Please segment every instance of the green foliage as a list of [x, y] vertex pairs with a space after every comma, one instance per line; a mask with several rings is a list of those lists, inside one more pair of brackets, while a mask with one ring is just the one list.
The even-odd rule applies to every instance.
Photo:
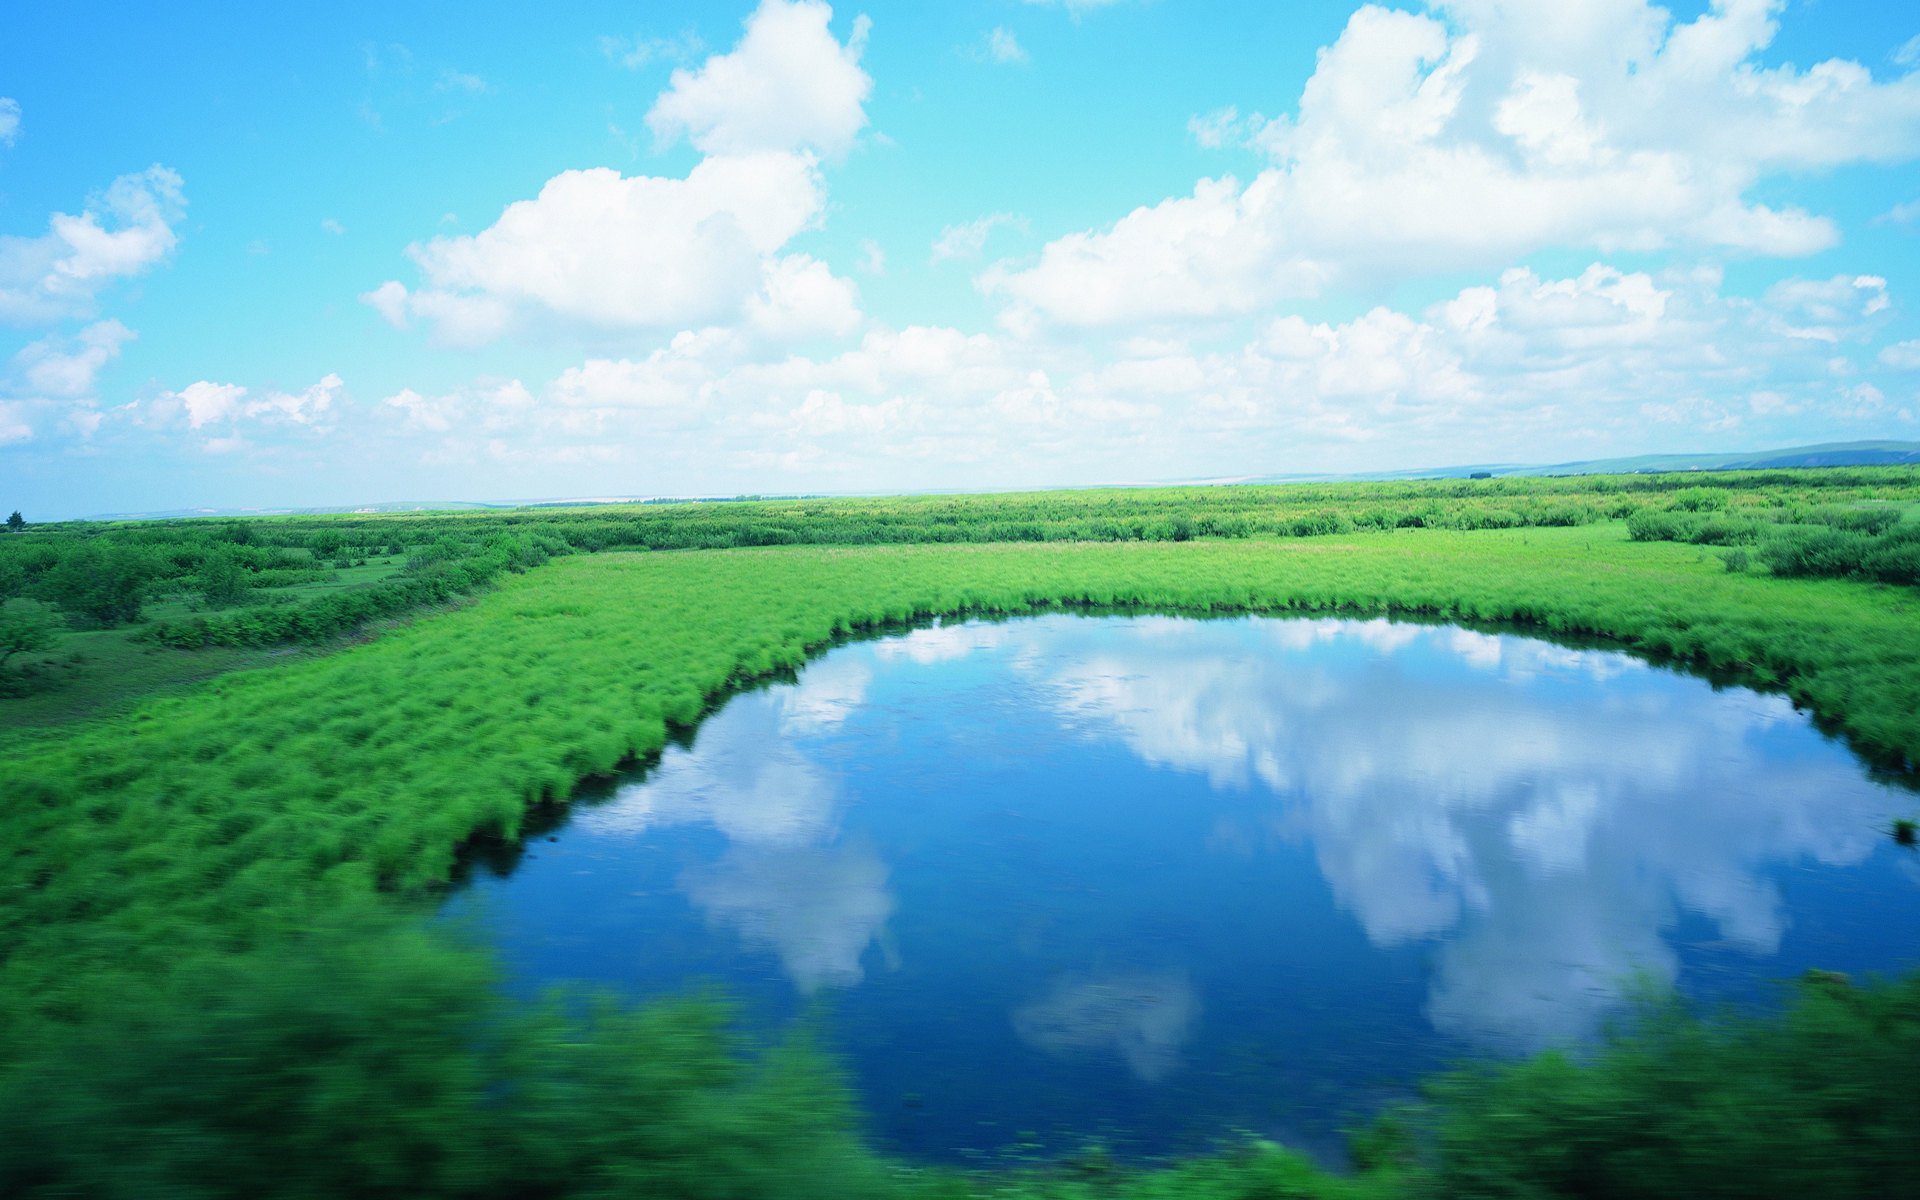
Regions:
[[1464, 1197], [1875, 1197], [1920, 1194], [1911, 1163], [1913, 1130], [1920, 1129], [1920, 1023], [1920, 975], [1892, 985], [1855, 988], [1839, 977], [1816, 972], [1800, 983], [1789, 1010], [1778, 1020], [1723, 1013], [1706, 1020], [1670, 1000], [1651, 1002], [1631, 1028], [1612, 1037], [1584, 1064], [1552, 1052], [1518, 1064], [1480, 1067], [1439, 1079], [1430, 1088], [1437, 1137], [1439, 1194]]
[[242, 955], [202, 955], [180, 965], [160, 988], [128, 988], [91, 999], [87, 1023], [38, 1027], [0, 1084], [0, 1194], [15, 1197], [500, 1197], [813, 1197], [877, 1195], [882, 1173], [851, 1131], [850, 1109], [830, 1064], [802, 1040], [758, 1051], [731, 1035], [723, 1006], [690, 1000], [635, 1009], [595, 996], [556, 996], [534, 1006], [511, 1004], [499, 991], [489, 959], [406, 923], [336, 917]]
[[202, 558], [193, 581], [204, 603], [210, 608], [228, 608], [245, 599], [250, 589], [239, 555], [226, 547], [211, 549]]
[[86, 541], [68, 551], [42, 575], [37, 590], [39, 595], [74, 616], [107, 628], [139, 619], [147, 585], [159, 573], [154, 558], [142, 548]]
[[17, 509], [12, 511], [6, 521], [6, 527], [9, 533], [16, 533], [23, 532], [26, 527], [26, 523], [21, 512]]
[[36, 653], [50, 648], [60, 627], [58, 617], [43, 605], [28, 601], [9, 602], [0, 597], [0, 683], [8, 678], [9, 664], [17, 655]]
[[1724, 488], [1690, 487], [1674, 492], [1670, 500], [1670, 508], [1692, 512], [1717, 512], [1728, 508], [1730, 496]]

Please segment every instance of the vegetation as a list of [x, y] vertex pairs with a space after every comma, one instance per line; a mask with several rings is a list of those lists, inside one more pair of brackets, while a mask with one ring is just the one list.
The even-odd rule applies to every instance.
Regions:
[[1552, 1051], [1523, 1063], [1468, 1069], [1435, 1082], [1429, 1092], [1438, 1195], [1487, 1197], [1895, 1196], [1920, 1194], [1910, 1166], [1912, 1132], [1920, 1127], [1920, 1096], [1910, 1084], [1920, 1073], [1920, 975], [1897, 984], [1858, 988], [1839, 976], [1814, 973], [1800, 983], [1788, 1011], [1774, 1020], [1727, 1012], [1707, 1021], [1670, 1000], [1649, 1000], [1631, 1029], [1615, 1035], [1584, 1063]]
[[[1403, 1140], [1376, 1129], [1358, 1156], [1379, 1169], [1352, 1179], [1329, 1179], [1288, 1153], [1253, 1148], [1167, 1171], [1140, 1173], [1098, 1162], [981, 1180], [888, 1166], [862, 1149], [828, 1067], [803, 1047], [740, 1047], [703, 1007], [638, 1011], [578, 996], [528, 1008], [503, 1002], [485, 961], [411, 929], [476, 836], [516, 837], [529, 809], [662, 744], [734, 683], [799, 663], [834, 636], [944, 614], [1119, 606], [1185, 611], [1396, 612], [1588, 634], [1787, 692], [1889, 768], [1909, 772], [1920, 751], [1920, 630], [1905, 586], [1778, 569], [1756, 542], [1663, 536], [1717, 520], [1891, 537], [1905, 517], [1870, 528], [1802, 518], [1824, 511], [1903, 512], [1920, 474], [1887, 469], [1705, 479], [1562, 480], [681, 505], [478, 514], [34, 527], [0, 541], [0, 595], [57, 605], [76, 627], [129, 619], [128, 595], [147, 624], [65, 632], [183, 661], [283, 638], [316, 641], [469, 594], [473, 601], [346, 647], [192, 685], [120, 716], [0, 732], [0, 1121], [25, 1132], [0, 1152], [0, 1193], [30, 1194], [784, 1195], [798, 1192], [1007, 1196], [1550, 1195], [1576, 1177], [1644, 1185], [1654, 1167], [1622, 1167], [1633, 1128], [1600, 1120], [1602, 1102], [1779, 1108], [1770, 1136], [1811, 1159], [1856, 1151], [1870, 1168], [1885, 1147], [1836, 1077], [1778, 1073], [1817, 1036], [1880, 1047], [1904, 1071], [1920, 1038], [1914, 988], [1814, 991], [1777, 1027], [1665, 1016], [1585, 1066], [1554, 1059], [1451, 1079]], [[1627, 1091], [1633, 1072], [1678, 1056], [1732, 1091]], [[1802, 1038], [1742, 1075], [1714, 1056], [1776, 1037]], [[718, 553], [581, 553], [640, 544], [732, 546]], [[1762, 563], [1737, 570], [1705, 546], [1760, 547]], [[1504, 1173], [1466, 1153], [1499, 1140]], [[1676, 1144], [1713, 1129], [1667, 1121]], [[1900, 1075], [1864, 1073], [1859, 1097]], [[1547, 1152], [1573, 1128], [1578, 1152]]]
[[[1920, 503], [1920, 477], [1911, 466], [1822, 470], [1045, 492], [1007, 495], [679, 502], [569, 508], [36, 525], [22, 537], [0, 539], [0, 600], [23, 595], [58, 607], [69, 627], [45, 653], [61, 670], [34, 672], [44, 698], [12, 707], [14, 721], [35, 724], [126, 708], [143, 696], [265, 659], [241, 651], [334, 645], [370, 627], [456, 602], [498, 579], [558, 556], [612, 550], [720, 549], [780, 545], [857, 545], [1302, 538], [1423, 528], [1457, 530], [1582, 527], [1628, 519], [1636, 538], [1727, 545], [1726, 569], [1747, 570], [1751, 530], [1812, 528], [1903, 538], [1919, 521], [1891, 531], [1882, 523]], [[1912, 548], [1888, 542], [1885, 554], [1857, 568], [1831, 546], [1814, 555], [1822, 570], [1802, 570], [1781, 556], [1776, 573], [1842, 574], [1899, 580]], [[122, 630], [137, 643], [200, 655], [137, 655]]]
[[0, 604], [0, 687], [4, 687], [11, 681], [7, 664], [16, 656], [44, 651], [53, 644], [59, 623], [53, 613], [44, 606], [28, 601]]

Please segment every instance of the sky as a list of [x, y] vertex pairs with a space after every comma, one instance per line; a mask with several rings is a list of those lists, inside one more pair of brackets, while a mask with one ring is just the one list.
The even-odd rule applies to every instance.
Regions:
[[919, 491], [1233, 478], [1762, 448], [1920, 433], [1920, 5], [1848, 0], [1721, 0], [1662, 8], [1636, 0], [1441, 0], [1404, 4], [1198, 0], [814, 0], [292, 5], [15, 0], [0, 11], [0, 507], [45, 520], [112, 512], [348, 505], [389, 501]]

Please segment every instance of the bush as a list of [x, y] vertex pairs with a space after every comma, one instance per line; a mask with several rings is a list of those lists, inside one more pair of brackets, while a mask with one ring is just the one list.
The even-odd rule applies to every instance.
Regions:
[[110, 627], [139, 619], [146, 586], [159, 572], [150, 554], [136, 547], [90, 540], [67, 551], [40, 579], [39, 595], [69, 613], [102, 626]]
[[1521, 1063], [1456, 1072], [1429, 1089], [1436, 1119], [1440, 1194], [1488, 1197], [1871, 1197], [1915, 1194], [1911, 1160], [1911, 1134], [1920, 1124], [1920, 1013], [1920, 975], [1895, 984], [1856, 989], [1839, 976], [1815, 972], [1801, 982], [1785, 1015], [1775, 1019], [1723, 1015], [1705, 1019], [1670, 1000], [1648, 1001], [1635, 1022], [1608, 1039], [1584, 1065], [1554, 1052]]
[[129, 986], [101, 1000], [82, 1026], [41, 1027], [0, 1082], [0, 1193], [9, 1196], [170, 1197], [799, 1197], [872, 1194], [880, 1176], [850, 1128], [849, 1105], [832, 1067], [802, 1040], [756, 1054], [729, 1032], [727, 1009], [711, 1001], [680, 1001], [636, 1009], [584, 994], [521, 1007], [502, 995], [490, 958], [419, 928], [386, 920], [338, 918], [250, 953], [195, 959], [159, 988]]

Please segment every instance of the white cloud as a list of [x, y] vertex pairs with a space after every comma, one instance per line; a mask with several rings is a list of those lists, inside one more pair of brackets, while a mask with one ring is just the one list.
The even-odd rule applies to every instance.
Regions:
[[344, 225], [337, 219], [330, 217], [321, 219], [320, 226], [322, 231], [334, 236], [344, 236], [347, 231]]
[[1783, 337], [1833, 344], [1855, 337], [1866, 327], [1861, 323], [1890, 309], [1886, 280], [1877, 276], [1838, 276], [1825, 280], [1787, 279], [1773, 285], [1765, 292], [1765, 302], [1773, 317], [1773, 326]]
[[378, 287], [360, 295], [359, 299], [373, 309], [387, 322], [397, 328], [405, 328], [409, 323], [408, 311], [410, 296], [405, 286], [397, 281], [387, 281]]
[[[1641, 272], [1596, 264], [1566, 277], [1516, 267], [1420, 310], [1377, 307], [1340, 321], [1273, 316], [1233, 343], [1144, 337], [1110, 341], [1031, 339], [932, 326], [866, 326], [850, 349], [767, 354], [768, 339], [749, 322], [680, 333], [651, 353], [589, 359], [528, 390], [524, 406], [504, 411], [464, 391], [451, 398], [431, 453], [463, 462], [484, 451], [480, 432], [511, 440], [531, 462], [592, 453], [641, 455], [651, 464], [695, 461], [679, 488], [1022, 486], [1039, 482], [1119, 482], [1290, 471], [1433, 467], [1452, 463], [1560, 461], [1726, 441], [1753, 446], [1884, 435], [1914, 419], [1914, 395], [1871, 373], [1905, 361], [1897, 344], [1874, 364], [1889, 315], [1885, 282], [1870, 275], [1786, 281], [1757, 300], [1724, 294], [1716, 271]], [[796, 289], [831, 277], [804, 267], [792, 273]]]
[[596, 410], [646, 408], [686, 414], [702, 405], [715, 383], [726, 374], [732, 347], [730, 339], [713, 331], [704, 335], [685, 333], [643, 359], [594, 359], [561, 372], [547, 392], [551, 400], [564, 407]]
[[1039, 7], [1056, 7], [1064, 9], [1077, 20], [1086, 13], [1124, 2], [1126, 0], [1022, 0], [1027, 4]]
[[436, 396], [427, 396], [409, 388], [383, 398], [380, 404], [380, 412], [398, 414], [403, 429], [410, 432], [440, 435], [447, 434], [494, 433], [518, 425], [535, 403], [534, 397], [518, 379], [502, 381], [483, 381], [470, 388]]
[[984, 44], [985, 57], [995, 63], [1013, 65], [1029, 63], [1029, 57], [1013, 32], [1003, 27], [996, 27], [987, 34]]
[[184, 408], [189, 427], [197, 430], [208, 424], [229, 418], [237, 413], [249, 389], [239, 385], [214, 383], [209, 381], [198, 381], [170, 395]]
[[99, 294], [117, 280], [138, 275], [165, 257], [177, 242], [174, 226], [185, 213], [181, 176], [158, 164], [144, 172], [119, 177], [103, 192], [92, 197], [81, 214], [54, 213], [49, 219], [49, 232], [39, 237], [0, 237], [0, 321], [39, 322], [92, 314]]
[[797, 322], [774, 319], [798, 287], [832, 307], [821, 317], [828, 329], [844, 327], [853, 285], [833, 278], [814, 260], [783, 260], [777, 253], [795, 235], [817, 223], [825, 205], [818, 167], [805, 155], [768, 152], [704, 159], [683, 179], [622, 175], [607, 168], [567, 171], [548, 181], [536, 198], [511, 204], [496, 223], [475, 236], [438, 237], [409, 248], [426, 281], [416, 292], [393, 280], [361, 297], [389, 322], [403, 326], [409, 317], [427, 320], [445, 342], [474, 345], [495, 338], [528, 317], [556, 318], [590, 327], [668, 331], [761, 318], [786, 328]]
[[1883, 348], [1878, 355], [1878, 360], [1883, 364], [1894, 369], [1904, 371], [1920, 371], [1920, 339], [1913, 339], [1896, 343]]
[[[183, 421], [188, 429], [198, 431], [212, 425], [225, 425], [234, 430], [233, 435], [219, 440], [224, 450], [244, 447], [237, 428], [242, 421], [266, 425], [324, 427], [345, 384], [338, 375], [330, 374], [298, 393], [274, 390], [256, 391], [243, 385], [200, 380], [176, 391], [163, 392], [146, 406], [142, 417], [147, 424], [165, 426]], [[213, 452], [213, 442], [206, 447]]]
[[1024, 231], [1029, 226], [1026, 218], [1010, 213], [994, 213], [974, 220], [944, 227], [932, 244], [930, 260], [935, 263], [948, 260], [974, 261], [981, 257], [992, 234], [997, 228], [1008, 227]]
[[14, 356], [13, 362], [30, 390], [44, 396], [72, 399], [91, 395], [98, 372], [119, 354], [122, 346], [135, 338], [134, 332], [116, 320], [106, 320], [90, 325], [71, 338], [52, 336], [30, 343]]
[[603, 36], [599, 42], [602, 52], [609, 60], [628, 70], [637, 70], [657, 62], [685, 62], [698, 55], [705, 46], [696, 32], [689, 30], [672, 37], [642, 36]]
[[1199, 181], [1192, 193], [1138, 209], [1109, 227], [1058, 238], [1032, 264], [1001, 265], [982, 276], [982, 286], [1005, 299], [1010, 327], [1109, 325], [1247, 313], [1287, 297], [1315, 296], [1341, 281], [1378, 281], [1420, 271], [1486, 269], [1550, 247], [1643, 252], [1684, 245], [1775, 257], [1807, 254], [1835, 244], [1837, 228], [1827, 217], [1747, 201], [1753, 186], [1774, 173], [1906, 160], [1920, 153], [1920, 73], [1878, 83], [1860, 64], [1831, 59], [1805, 69], [1760, 67], [1754, 58], [1775, 36], [1772, 2], [1732, 0], [1685, 24], [1640, 0], [1591, 0], [1547, 7], [1509, 0], [1453, 0], [1428, 15], [1363, 6], [1321, 56], [1293, 114], [1272, 119], [1227, 108], [1192, 120], [1188, 128], [1204, 146], [1253, 145], [1275, 160], [1245, 184], [1233, 176]]
[[886, 274], [886, 256], [883, 248], [874, 239], [864, 239], [861, 244], [861, 254], [857, 269], [862, 273], [871, 276], [880, 276]]
[[34, 429], [30, 423], [25, 403], [0, 400], [0, 446], [30, 440], [34, 435]]
[[438, 92], [472, 95], [484, 95], [492, 89], [485, 79], [477, 75], [448, 68], [443, 70], [433, 87]]
[[817, 337], [849, 335], [859, 327], [862, 319], [858, 304], [858, 290], [851, 281], [834, 275], [824, 263], [799, 253], [766, 263], [761, 290], [747, 300], [746, 313], [748, 326], [756, 333], [781, 344]]
[[832, 156], [844, 155], [867, 122], [864, 106], [873, 82], [859, 65], [870, 23], [865, 16], [858, 17], [844, 46], [830, 32], [831, 7], [818, 0], [764, 0], [746, 22], [743, 38], [730, 53], [711, 57], [697, 70], [676, 69], [666, 90], [646, 115], [648, 126], [663, 143], [683, 136], [704, 154], [725, 154], [811, 150]]
[[6, 97], [0, 97], [0, 144], [11, 146], [17, 140], [21, 122], [21, 110], [17, 101]]
[[1244, 125], [1236, 106], [1227, 106], [1209, 113], [1191, 117], [1188, 122], [1188, 129], [1198, 145], [1207, 149], [1218, 149], [1241, 144], [1245, 139]]

